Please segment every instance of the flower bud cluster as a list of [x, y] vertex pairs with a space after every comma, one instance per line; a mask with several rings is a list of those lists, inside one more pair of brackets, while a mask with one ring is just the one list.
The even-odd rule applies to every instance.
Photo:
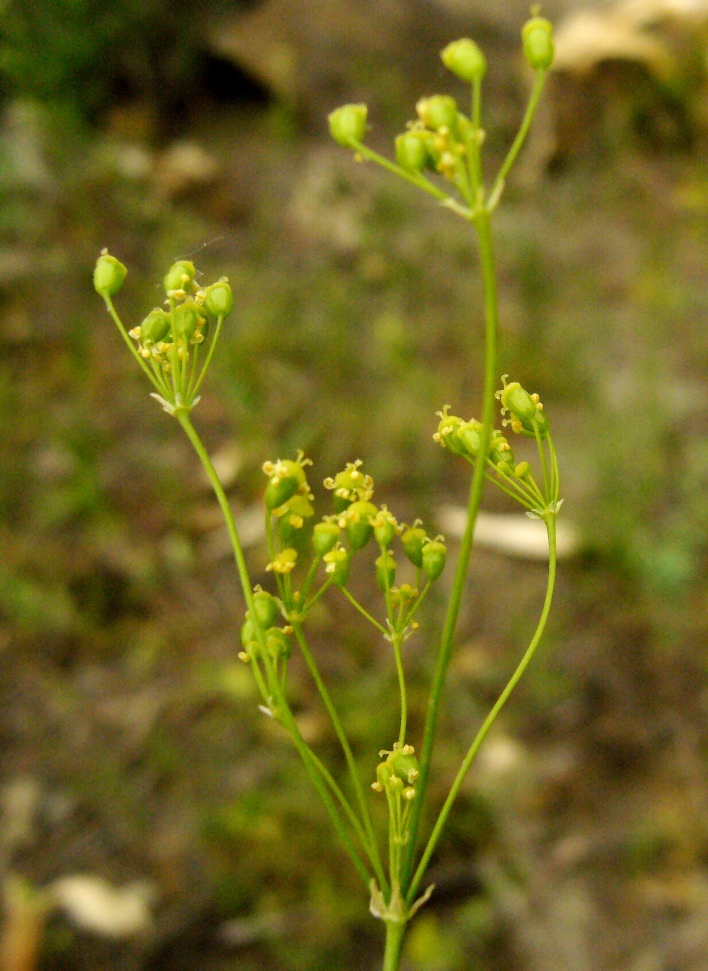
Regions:
[[[166, 296], [165, 307], [154, 307], [138, 326], [125, 330], [111, 300], [120, 290], [128, 273], [126, 267], [104, 249], [96, 262], [93, 279], [95, 289], [104, 299], [108, 309], [138, 362], [157, 391], [154, 395], [170, 414], [176, 414], [178, 408], [189, 411], [198, 400], [198, 391], [206, 372], [223, 321], [233, 309], [233, 295], [226, 276], [206, 288], [197, 283], [197, 270], [190, 260], [179, 260], [169, 268], [163, 280]], [[198, 355], [197, 348], [207, 337], [211, 319], [218, 321], [209, 353], [199, 372], [196, 367]], [[130, 338], [137, 342], [137, 347], [133, 347]]]
[[208, 334], [210, 318], [223, 319], [232, 311], [233, 297], [226, 276], [203, 290], [196, 282], [197, 271], [192, 261], [182, 260], [172, 265], [164, 278], [167, 311], [157, 306], [148, 314], [141, 324], [128, 332], [138, 343], [139, 354], [145, 359], [152, 360], [166, 372], [174, 370], [175, 358], [186, 362], [190, 357], [189, 346], [201, 344]]

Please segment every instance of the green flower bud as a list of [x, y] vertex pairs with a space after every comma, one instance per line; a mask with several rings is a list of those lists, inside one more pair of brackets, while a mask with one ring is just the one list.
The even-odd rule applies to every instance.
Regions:
[[457, 437], [463, 448], [466, 455], [473, 458], [477, 457], [481, 442], [481, 436], [482, 424], [474, 419], [466, 423], [464, 423], [457, 429]]
[[176, 338], [183, 338], [187, 340], [191, 339], [195, 334], [203, 319], [200, 315], [198, 305], [192, 300], [188, 300], [176, 307], [174, 311], [174, 330]]
[[423, 546], [422, 553], [422, 568], [428, 578], [432, 581], [437, 580], [443, 571], [446, 560], [446, 554], [447, 550], [445, 544], [439, 540], [432, 540]]
[[191, 261], [182, 260], [174, 263], [170, 268], [164, 278], [164, 286], [166, 293], [176, 290], [184, 290], [194, 280], [196, 273], [194, 265]]
[[119, 261], [104, 250], [97, 260], [93, 278], [95, 290], [103, 297], [112, 297], [118, 293], [122, 287], [127, 274], [127, 268]]
[[351, 504], [344, 514], [347, 536], [351, 550], [357, 550], [363, 548], [369, 541], [373, 534], [373, 527], [371, 521], [378, 513], [377, 507], [368, 501], [360, 500]]
[[318, 557], [323, 557], [333, 549], [340, 535], [340, 528], [336, 523], [325, 521], [316, 524], [313, 529], [312, 542], [315, 552]]
[[419, 172], [434, 165], [434, 160], [431, 154], [429, 139], [430, 133], [414, 130], [403, 133], [395, 139], [395, 149], [397, 162], [405, 170], [411, 172]]
[[281, 628], [273, 627], [266, 632], [266, 649], [271, 657], [276, 661], [280, 658], [288, 660], [292, 653], [292, 642]]
[[470, 39], [464, 38], [452, 42], [445, 47], [440, 56], [445, 66], [453, 73], [462, 80], [470, 83], [481, 80], [485, 75], [487, 67], [486, 58], [476, 43]]
[[267, 509], [273, 510], [285, 504], [306, 482], [305, 474], [301, 464], [291, 460], [279, 460], [275, 463], [269, 462], [264, 463], [263, 470], [269, 477], [269, 483], [265, 491], [265, 502]]
[[308, 521], [314, 514], [314, 510], [308, 498], [301, 494], [295, 494], [285, 505], [285, 510], [280, 518], [279, 527], [279, 537], [284, 545], [297, 546], [306, 539], [308, 531]]
[[155, 307], [147, 316], [140, 325], [140, 339], [143, 344], [147, 346], [151, 346], [162, 340], [168, 333], [170, 329], [170, 315], [160, 308]]
[[396, 568], [396, 562], [388, 550], [375, 560], [376, 574], [377, 583], [381, 590], [385, 592], [393, 587], [395, 582]]
[[341, 588], [345, 586], [349, 575], [349, 557], [346, 550], [341, 546], [337, 546], [325, 555], [323, 559], [326, 564], [325, 571], [327, 574], [331, 575], [333, 584]]
[[403, 746], [403, 748], [394, 750], [387, 760], [394, 774], [410, 784], [414, 783], [420, 774], [418, 760], [412, 752], [412, 746]]
[[335, 141], [346, 147], [351, 147], [353, 142], [361, 142], [366, 134], [367, 108], [366, 104], [348, 104], [334, 110], [328, 117], [330, 132]]
[[227, 318], [233, 309], [233, 293], [225, 277], [205, 289], [204, 308], [209, 315], [216, 318]]
[[546, 70], [550, 68], [554, 59], [553, 26], [548, 20], [539, 16], [535, 16], [525, 23], [522, 29], [522, 39], [525, 57], [534, 70]]
[[255, 592], [253, 597], [255, 618], [261, 628], [266, 630], [272, 626], [278, 617], [280, 612], [276, 600], [271, 594], [266, 591], [261, 590]]
[[414, 526], [406, 530], [401, 537], [401, 541], [407, 558], [418, 568], [422, 567], [422, 558], [424, 541], [428, 538], [424, 529], [414, 524]]
[[424, 125], [429, 129], [436, 131], [442, 128], [448, 128], [451, 132], [457, 128], [458, 114], [456, 102], [451, 96], [436, 95], [426, 98], [420, 99], [416, 107], [417, 112]]

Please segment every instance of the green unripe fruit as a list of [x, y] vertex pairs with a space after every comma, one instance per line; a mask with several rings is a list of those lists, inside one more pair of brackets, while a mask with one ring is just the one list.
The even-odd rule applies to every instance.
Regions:
[[164, 278], [164, 286], [166, 293], [176, 290], [184, 290], [194, 279], [197, 272], [192, 261], [182, 260], [174, 263], [170, 268]]
[[405, 754], [399, 750], [392, 753], [387, 760], [394, 774], [408, 783], [411, 784], [416, 780], [419, 774], [419, 764], [417, 758], [412, 754]]
[[265, 492], [265, 505], [269, 510], [276, 509], [288, 501], [306, 481], [304, 472], [300, 464], [292, 460], [278, 460], [269, 472], [270, 480]]
[[312, 543], [315, 553], [318, 557], [322, 557], [333, 549], [340, 535], [340, 530], [339, 526], [332, 522], [320, 522], [314, 526], [312, 538]]
[[388, 547], [396, 534], [395, 521], [382, 510], [381, 510], [377, 516], [373, 524], [375, 541], [381, 546]]
[[275, 598], [269, 593], [265, 591], [257, 591], [253, 596], [255, 618], [259, 626], [265, 630], [271, 627], [279, 616], [279, 609]]
[[333, 506], [336, 513], [344, 512], [354, 500], [365, 498], [370, 495], [373, 488], [373, 482], [370, 476], [364, 474], [359, 468], [360, 462], [349, 463], [345, 469], [336, 474], [335, 479], [326, 479], [324, 484], [328, 488], [333, 489]]
[[544, 414], [537, 395], [529, 395], [518, 382], [506, 383], [506, 374], [502, 378], [504, 386], [497, 394], [501, 401], [503, 408], [507, 408], [512, 416], [511, 424], [513, 431], [535, 437], [537, 429], [542, 439], [547, 436], [549, 429], [548, 422]]
[[280, 539], [285, 546], [297, 546], [305, 540], [308, 532], [308, 520], [314, 515], [314, 510], [307, 497], [297, 493], [286, 505], [286, 512], [281, 516], [278, 530]]
[[244, 647], [248, 648], [249, 644], [253, 643], [256, 639], [256, 631], [253, 622], [249, 619], [247, 619], [241, 629], [241, 640]]
[[385, 789], [388, 785], [393, 774], [394, 773], [388, 761], [383, 762], [378, 765], [376, 770], [377, 780], [380, 786]]
[[554, 60], [553, 25], [546, 19], [538, 16], [532, 18], [523, 25], [522, 32], [522, 40], [525, 57], [534, 70], [546, 70], [550, 68]]
[[500, 432], [494, 431], [490, 445], [489, 458], [495, 466], [501, 465], [508, 471], [513, 473], [515, 465], [513, 451], [510, 447], [505, 437]]
[[175, 338], [191, 339], [197, 331], [201, 319], [197, 305], [191, 299], [181, 304], [175, 308], [173, 317]]
[[127, 268], [114, 257], [104, 251], [98, 258], [94, 271], [93, 280], [96, 291], [103, 297], [112, 297], [120, 291], [127, 275]]
[[466, 454], [466, 449], [459, 437], [460, 430], [465, 423], [459, 418], [454, 416], [444, 415], [439, 424], [437, 433], [439, 437], [439, 441], [454, 454], [461, 455]]
[[470, 83], [481, 80], [485, 75], [487, 67], [486, 58], [476, 43], [470, 39], [464, 38], [452, 42], [445, 47], [440, 56], [445, 66], [453, 73], [462, 80]]
[[535, 418], [537, 412], [536, 405], [529, 394], [522, 387], [518, 382], [513, 382], [505, 386], [501, 394], [501, 401], [503, 406], [509, 409], [510, 412], [521, 421], [529, 421]]
[[216, 318], [224, 318], [228, 317], [232, 310], [234, 301], [232, 291], [226, 279], [224, 279], [206, 288], [204, 300], [204, 308], [209, 315]]
[[457, 434], [458, 439], [463, 448], [465, 454], [473, 458], [477, 457], [481, 442], [481, 434], [482, 424], [474, 419], [469, 422], [463, 423], [459, 428]]
[[401, 537], [401, 541], [407, 558], [418, 568], [422, 567], [422, 559], [424, 540], [428, 539], [424, 529], [414, 526], [405, 531]]
[[170, 315], [160, 308], [154, 308], [143, 321], [140, 326], [140, 338], [142, 343], [148, 346], [153, 345], [162, 340], [168, 333], [170, 329]]
[[415, 173], [431, 166], [433, 162], [426, 133], [418, 131], [408, 131], [396, 137], [395, 144], [395, 151], [398, 164], [407, 171]]
[[351, 147], [353, 142], [361, 142], [366, 134], [367, 108], [366, 104], [348, 104], [334, 110], [328, 117], [330, 132], [335, 141], [346, 147]]
[[451, 96], [436, 95], [431, 97], [421, 99], [417, 104], [416, 109], [421, 120], [426, 127], [434, 131], [444, 128], [454, 131], [457, 127], [458, 117], [457, 104]]
[[273, 627], [266, 632], [266, 649], [269, 655], [275, 660], [282, 658], [287, 660], [292, 655], [292, 642], [281, 628]]
[[346, 527], [347, 537], [352, 550], [362, 549], [369, 541], [373, 534], [373, 527], [370, 522], [378, 513], [377, 507], [368, 501], [359, 500], [349, 506], [345, 515], [347, 520]]
[[396, 563], [392, 555], [387, 551], [375, 560], [377, 585], [384, 592], [391, 589], [395, 583], [396, 567]]
[[422, 568], [429, 580], [436, 581], [443, 571], [445, 565], [447, 549], [445, 545], [439, 540], [432, 540], [424, 545], [422, 551]]
[[332, 583], [339, 588], [345, 587], [349, 576], [350, 559], [345, 550], [341, 550], [339, 555], [333, 559], [334, 569], [329, 573], [332, 579]]

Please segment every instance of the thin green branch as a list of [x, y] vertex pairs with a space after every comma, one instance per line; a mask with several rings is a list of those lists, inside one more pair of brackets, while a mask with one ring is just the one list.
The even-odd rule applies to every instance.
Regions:
[[501, 167], [490, 192], [486, 207], [490, 214], [497, 206], [504, 190], [506, 178], [518, 155], [526, 138], [542, 92], [547, 72], [542, 69], [537, 69], [533, 87], [523, 120], [515, 139]]
[[449, 195], [420, 174], [410, 172], [359, 142], [352, 139], [350, 145], [363, 157], [375, 162], [384, 168], [411, 183], [441, 201], [446, 201], [450, 199]]
[[556, 573], [556, 528], [555, 515], [551, 514], [546, 519], [549, 544], [549, 569], [547, 587], [542, 612], [534, 634], [521, 660], [503, 691], [480, 728], [463, 761], [436, 822], [406, 896], [408, 906], [413, 902], [428, 864], [448, 817], [450, 811], [472, 762], [489, 730], [530, 662], [540, 641], [545, 628], [552, 602]]
[[354, 757], [341, 721], [327, 689], [323, 681], [300, 624], [294, 622], [293, 629], [297, 641], [329, 715], [336, 734], [344, 752], [352, 783], [359, 805], [369, 844], [364, 844], [380, 885], [382, 889], [387, 886], [379, 852], [378, 846], [366, 800]]
[[103, 294], [104, 299], [107, 308], [109, 312], [131, 353], [150, 381], [160, 394], [165, 394], [148, 367], [145, 361], [140, 355], [129, 336], [113, 304], [111, 297], [107, 294]]
[[350, 592], [345, 587], [341, 587], [342, 592], [354, 607], [374, 626], [386, 637], [390, 636], [388, 631], [360, 605]]

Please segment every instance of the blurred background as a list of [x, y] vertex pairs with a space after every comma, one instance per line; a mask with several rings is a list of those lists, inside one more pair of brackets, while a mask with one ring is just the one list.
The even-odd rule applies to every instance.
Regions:
[[[379, 968], [382, 933], [286, 738], [259, 711], [248, 671], [235, 657], [244, 607], [217, 506], [180, 429], [159, 410], [91, 286], [92, 263], [105, 245], [131, 270], [117, 305], [131, 326], [161, 299], [159, 282], [174, 258], [193, 258], [208, 281], [227, 273], [237, 301], [195, 420], [226, 486], [246, 541], [254, 579], [267, 583], [258, 521], [263, 462], [304, 448], [314, 461], [313, 484], [360, 457], [399, 520], [422, 516], [433, 531], [468, 492], [468, 468], [431, 442], [442, 404], [468, 419], [479, 410], [482, 325], [477, 252], [467, 226], [385, 172], [356, 162], [327, 136], [326, 114], [345, 100], [369, 102], [372, 146], [388, 154], [422, 94], [463, 92], [437, 56], [451, 38], [473, 35], [489, 57], [484, 113], [488, 176], [493, 174], [520, 121], [529, 82], [520, 54], [519, 30], [529, 11], [523, 0], [213, 0], [4, 0], [0, 9], [0, 854], [3, 888], [2, 971], [231, 971], [316, 971]], [[542, 395], [560, 456], [569, 542], [551, 622], [541, 650], [474, 766], [431, 868], [437, 892], [410, 929], [406, 971], [698, 971], [708, 967], [708, 715], [706, 547], [708, 465], [705, 321], [708, 308], [708, 1], [700, 0], [555, 1], [543, 6], [558, 28], [558, 67], [495, 223], [503, 318], [500, 369]], [[476, 550], [444, 707], [430, 800], [439, 806], [470, 739], [515, 665], [541, 607], [546, 570], [519, 546], [510, 554], [492, 539]], [[314, 619], [311, 637], [367, 779], [397, 730], [393, 658], [342, 599], [332, 596]], [[439, 589], [408, 647], [413, 741], [418, 745], [444, 592]], [[342, 761], [310, 680], [294, 657], [291, 689], [302, 731], [337, 772]], [[379, 610], [376, 588], [365, 570], [352, 580], [366, 606]], [[501, 515], [517, 512], [491, 491], [484, 510]]]

